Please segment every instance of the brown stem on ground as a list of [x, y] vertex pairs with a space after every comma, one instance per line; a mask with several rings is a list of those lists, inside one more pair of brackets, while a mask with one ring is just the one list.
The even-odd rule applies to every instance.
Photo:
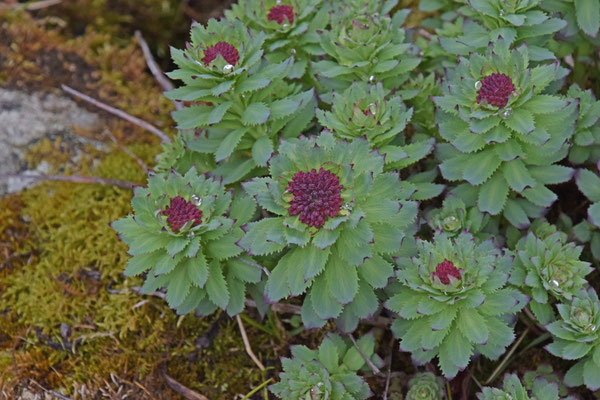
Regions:
[[99, 184], [130, 189], [141, 185], [131, 182], [106, 178], [75, 175], [35, 175], [13, 174], [0, 174], [0, 180], [14, 178], [28, 180], [26, 179], [39, 180], [60, 181], [91, 184]]
[[121, 110], [108, 105], [82, 93], [64, 84], [61, 86], [64, 91], [99, 108], [134, 124], [152, 133], [158, 137], [164, 142], [171, 142], [171, 139], [162, 131], [153, 125], [129, 114]]
[[[148, 67], [154, 77], [162, 88], [166, 91], [173, 90], [174, 86], [159, 67], [155, 60], [147, 43], [139, 30], [135, 30], [135, 37], [138, 42], [140, 46], [146, 61]], [[176, 101], [172, 101], [176, 109], [179, 110], [183, 107], [181, 102]]]
[[163, 375], [169, 387], [186, 398], [190, 400], [209, 400], [207, 397], [185, 386], [177, 381], [173, 378], [169, 376], [165, 371]]
[[105, 129], [105, 134], [110, 137], [113, 142], [124, 152], [131, 157], [135, 159], [135, 160], [146, 173], [150, 172], [149, 171], [149, 169], [147, 165], [129, 149], [120, 143], [118, 141], [116, 137], [107, 129], [106, 131]]
[[352, 335], [352, 334], [348, 333], [347, 335], [351, 340], [353, 344], [366, 363], [372, 371], [374, 375], [382, 376], [381, 372], [378, 367], [373, 364], [373, 363], [366, 355], [360, 347]]
[[250, 345], [244, 326], [242, 321], [238, 314], [236, 318], [246, 351], [247, 353], [260, 370], [264, 372], [265, 368], [264, 365], [258, 359], [254, 353]]

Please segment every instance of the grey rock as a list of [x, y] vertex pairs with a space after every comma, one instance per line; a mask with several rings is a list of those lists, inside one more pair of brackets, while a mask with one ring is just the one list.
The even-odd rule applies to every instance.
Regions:
[[[98, 125], [101, 120], [99, 116], [82, 108], [73, 100], [65, 96], [47, 93], [28, 93], [20, 91], [0, 88], [0, 174], [44, 174], [49, 172], [50, 167], [48, 163], [42, 162], [34, 169], [30, 169], [25, 161], [24, 156], [28, 148], [44, 138], [54, 140], [60, 137], [65, 144], [69, 146], [76, 158], [80, 158], [84, 145], [91, 144], [98, 148], [103, 149], [107, 147], [104, 143], [90, 140], [77, 135], [73, 132], [72, 127], [77, 126], [85, 128], [91, 128]], [[33, 180], [10, 178], [12, 179], [0, 181], [0, 195], [18, 191], [33, 184]]]

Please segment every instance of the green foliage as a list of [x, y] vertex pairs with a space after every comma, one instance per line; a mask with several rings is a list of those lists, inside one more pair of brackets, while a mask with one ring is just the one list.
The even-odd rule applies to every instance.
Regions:
[[[407, 14], [403, 12], [397, 12], [392, 18], [385, 14], [373, 13], [372, 7], [366, 2], [354, 2], [365, 5], [359, 8], [339, 2], [334, 7], [331, 18], [331, 28], [320, 33], [320, 43], [327, 56], [325, 60], [313, 62], [314, 71], [320, 76], [322, 85], [327, 89], [341, 91], [348, 87], [352, 81], [358, 81], [374, 83], [381, 82], [386, 90], [399, 89], [408, 78], [410, 72], [420, 63], [420, 59], [413, 54], [412, 45], [405, 41], [405, 33], [401, 26]], [[326, 101], [330, 100], [325, 96]]]
[[546, 350], [558, 357], [569, 360], [580, 360], [567, 371], [564, 382], [569, 386], [585, 385], [592, 390], [598, 390], [600, 386], [600, 338], [600, 303], [597, 295], [593, 288], [589, 288], [578, 293], [569, 304], [558, 304], [557, 308], [561, 318], [545, 327], [554, 337], [554, 342], [546, 346]]
[[[438, 110], [436, 115], [440, 136], [447, 142], [438, 146], [438, 157], [441, 161], [440, 168], [445, 179], [453, 181], [466, 181], [477, 194], [477, 205], [480, 211], [495, 215], [503, 212], [504, 217], [517, 228], [522, 229], [529, 225], [529, 218], [536, 218], [540, 212], [535, 209], [549, 207], [556, 199], [556, 195], [545, 186], [566, 181], [572, 177], [572, 169], [554, 164], [566, 156], [568, 149], [567, 142], [574, 132], [576, 103], [555, 95], [545, 94], [544, 90], [553, 81], [564, 75], [563, 69], [556, 63], [529, 68], [529, 53], [525, 45], [510, 51], [507, 41], [500, 39], [494, 44], [489, 46], [485, 56], [474, 53], [468, 58], [462, 58], [454, 71], [443, 86], [443, 96], [434, 97]], [[486, 78], [493, 74], [504, 74], [511, 80], [514, 87], [507, 95], [506, 104], [500, 107], [488, 103], [478, 95]], [[515, 198], [517, 193], [525, 199]], [[474, 163], [479, 168], [471, 168]]]
[[[336, 334], [329, 334], [323, 341], [317, 350], [312, 350], [302, 345], [291, 346], [292, 359], [282, 358], [283, 371], [280, 375], [280, 382], [268, 387], [277, 397], [287, 400], [340, 400], [345, 399], [352, 400], [367, 399], [373, 395], [365, 381], [356, 373], [365, 367], [365, 360], [356, 347]], [[374, 352], [375, 342], [373, 334], [367, 334], [359, 339], [357, 343], [364, 355], [375, 363], [382, 362]]]
[[552, 34], [567, 26], [566, 21], [548, 15], [540, 9], [541, 0], [468, 0], [464, 6], [460, 8], [459, 12], [470, 20], [463, 25], [463, 30], [459, 37], [443, 37], [440, 42], [444, 50], [452, 54], [466, 56], [475, 49], [481, 50], [485, 48], [490, 41], [494, 41], [501, 37], [517, 46], [526, 43], [529, 50], [530, 59], [536, 61], [554, 59], [554, 54], [545, 47]]
[[[150, 176], [147, 188], [136, 188], [132, 203], [134, 214], [114, 222], [112, 226], [129, 247], [130, 258], [124, 273], [129, 276], [138, 275], [148, 271], [142, 292], [148, 293], [165, 286], [167, 303], [182, 314], [194, 311], [202, 315], [209, 314], [217, 308], [225, 309], [231, 315], [241, 312], [244, 307], [246, 283], [258, 283], [261, 278], [261, 270], [250, 265], [251, 260], [238, 257], [242, 250], [235, 244], [244, 235], [240, 227], [252, 217], [253, 200], [239, 195], [232, 203], [231, 192], [225, 192], [223, 184], [200, 175], [192, 168], [184, 176], [172, 172], [166, 178], [160, 175]], [[177, 226], [170, 220], [169, 208], [174, 209], [174, 199], [183, 199], [190, 208], [201, 212], [201, 220], [191, 219], [188, 214], [175, 216], [186, 219]]]
[[430, 227], [434, 230], [438, 230], [443, 232], [450, 237], [454, 237], [464, 231], [468, 231], [477, 236], [480, 232], [489, 222], [490, 216], [480, 212], [476, 207], [472, 207], [467, 210], [465, 204], [460, 198], [453, 196], [449, 196], [444, 200], [442, 208], [431, 210], [427, 215], [427, 221]]
[[[416, 219], [417, 202], [407, 200], [415, 190], [415, 185], [401, 180], [397, 173], [383, 172], [383, 157], [371, 151], [367, 140], [357, 139], [350, 143], [336, 140], [331, 133], [325, 132], [315, 138], [304, 138], [282, 142], [278, 154], [269, 163], [271, 177], [254, 179], [242, 185], [247, 193], [255, 198], [259, 205], [276, 216], [248, 224], [245, 228], [246, 232], [239, 244], [251, 254], [259, 256], [285, 251], [269, 277], [266, 286], [266, 295], [272, 303], [289, 296], [297, 296], [308, 290], [302, 309], [303, 324], [308, 327], [323, 326], [326, 319], [335, 318], [342, 330], [353, 331], [359, 319], [368, 317], [376, 311], [379, 303], [374, 290], [384, 287], [393, 273], [392, 263], [385, 256], [398, 250], [407, 228]], [[336, 175], [341, 186], [341, 206], [337, 206], [335, 216], [328, 216], [322, 226], [312, 226], [300, 220], [303, 215], [292, 215], [288, 209], [295, 196], [290, 192], [291, 183], [298, 174], [322, 170]]]
[[600, 118], [600, 101], [597, 101], [590, 89], [585, 91], [575, 84], [569, 87], [568, 96], [579, 101], [579, 112], [576, 129], [573, 138], [573, 145], [569, 151], [569, 159], [572, 163], [579, 164], [583, 164], [587, 162], [591, 162], [595, 163], [600, 161], [600, 123], [598, 122]]
[[583, 248], [567, 241], [567, 235], [539, 219], [534, 225], [528, 235], [522, 238], [516, 245], [516, 255], [513, 272], [509, 281], [531, 297], [530, 308], [540, 323], [546, 324], [554, 320], [554, 313], [552, 309], [552, 300], [570, 300], [583, 288], [587, 286], [585, 278], [592, 270], [588, 262], [580, 261], [580, 256]]
[[[261, 2], [250, 0], [240, 0], [225, 12], [226, 17], [232, 21], [237, 18], [256, 32], [264, 31], [267, 35], [265, 43], [266, 57], [273, 62], [279, 62], [291, 56], [295, 57], [295, 62], [287, 77], [294, 79], [302, 77], [306, 72], [312, 58], [324, 54], [319, 44], [319, 38], [318, 31], [324, 29], [329, 22], [328, 7], [323, 4], [323, 0], [293, 0], [284, 2], [273, 0]], [[268, 18], [270, 10], [278, 6], [292, 7], [293, 22], [286, 18], [280, 23]]]
[[433, 242], [418, 240], [417, 246], [418, 254], [407, 263], [399, 266], [397, 276], [402, 285], [386, 303], [386, 307], [398, 314], [392, 325], [393, 334], [401, 339], [400, 346], [401, 350], [411, 352], [414, 360], [419, 363], [425, 363], [438, 356], [440, 369], [447, 378], [451, 378], [467, 366], [474, 352], [478, 352], [492, 359], [497, 359], [514, 339], [514, 333], [503, 317], [516, 314], [528, 302], [525, 296], [513, 288], [505, 287], [511, 272], [512, 260], [509, 254], [495, 248], [490, 240], [478, 244], [470, 234], [464, 233], [452, 239], [443, 233], [437, 233]]
[[[168, 75], [172, 78], [182, 80], [185, 85], [166, 93], [172, 99], [200, 102], [204, 104], [188, 106], [172, 114], [180, 129], [207, 128], [201, 147], [195, 147], [196, 152], [214, 154], [215, 162], [222, 162], [219, 168], [202, 170], [223, 178], [225, 184], [239, 181], [257, 167], [264, 167], [274, 150], [274, 145], [278, 136], [295, 137], [309, 124], [314, 114], [314, 95], [312, 89], [303, 91], [299, 85], [283, 80], [294, 67], [294, 56], [289, 57], [274, 64], [262, 58], [266, 36], [264, 32], [252, 33], [240, 20], [224, 21], [210, 20], [206, 28], [196, 23], [191, 32], [191, 42], [186, 50], [172, 49], [173, 60], [179, 68]], [[215, 46], [222, 46], [218, 52]], [[229, 57], [228, 62], [222, 52]]]
[[558, 385], [554, 383], [550, 383], [544, 377], [539, 377], [533, 381], [531, 385], [523, 385], [516, 374], [507, 374], [504, 378], [502, 389], [488, 387], [484, 387], [482, 391], [476, 395], [479, 400], [563, 400], [573, 399], [570, 397], [566, 398], [559, 395]]
[[406, 400], [442, 400], [444, 397], [444, 380], [430, 372], [417, 373], [409, 382], [409, 389], [406, 395]]

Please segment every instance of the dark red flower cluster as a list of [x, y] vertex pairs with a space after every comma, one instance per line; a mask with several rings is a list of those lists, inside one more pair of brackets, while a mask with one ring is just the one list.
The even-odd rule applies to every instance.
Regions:
[[478, 94], [477, 99], [478, 105], [483, 100], [492, 105], [499, 107], [503, 107], [507, 104], [509, 97], [514, 90], [513, 82], [510, 77], [505, 74], [495, 73], [482, 78], [481, 85], [477, 93]]
[[232, 45], [226, 42], [219, 42], [214, 45], [207, 47], [204, 52], [204, 56], [201, 61], [207, 66], [214, 61], [219, 53], [225, 61], [232, 65], [236, 65], [239, 59], [239, 54], [236, 48]]
[[269, 11], [266, 18], [270, 21], [274, 21], [281, 25], [283, 24], [286, 18], [290, 24], [294, 22], [294, 11], [292, 6], [288, 5], [279, 5], [272, 7]]
[[309, 172], [297, 172], [289, 183], [287, 190], [293, 194], [294, 198], [290, 202], [289, 213], [291, 216], [300, 214], [300, 221], [310, 226], [318, 228], [322, 227], [329, 217], [333, 217], [338, 216], [342, 203], [342, 199], [340, 193], [343, 186], [339, 184], [339, 178], [333, 173], [322, 168], [318, 172], [314, 169]]
[[165, 208], [162, 212], [162, 214], [167, 216], [167, 222], [168, 224], [174, 232], [178, 232], [188, 221], [193, 221], [192, 227], [198, 225], [202, 222], [202, 211], [197, 208], [197, 207], [180, 196], [178, 196], [170, 199], [170, 205]]
[[446, 285], [450, 283], [450, 275], [460, 280], [460, 270], [454, 266], [452, 262], [446, 259], [437, 265], [436, 269], [433, 274], [433, 275], [438, 277], [442, 283]]

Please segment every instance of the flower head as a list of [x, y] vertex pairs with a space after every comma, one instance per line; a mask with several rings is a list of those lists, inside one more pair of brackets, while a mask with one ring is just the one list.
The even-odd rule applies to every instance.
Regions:
[[502, 108], [507, 104], [509, 97], [514, 90], [514, 86], [512, 80], [508, 75], [499, 73], [494, 73], [483, 78], [481, 82], [481, 86], [478, 91], [477, 101], [478, 105], [483, 100], [492, 105]]
[[167, 222], [168, 224], [174, 232], [178, 232], [187, 222], [193, 221], [192, 226], [198, 226], [202, 221], [202, 211], [198, 209], [195, 205], [187, 201], [182, 196], [178, 196], [170, 199], [170, 203], [162, 212], [162, 214], [167, 216]]
[[456, 268], [452, 262], [446, 259], [437, 265], [436, 269], [433, 274], [433, 275], [438, 277], [442, 283], [446, 285], [450, 283], [450, 276], [460, 280], [460, 269]]
[[232, 45], [226, 42], [220, 41], [214, 45], [206, 48], [204, 52], [204, 56], [201, 61], [207, 66], [211, 64], [215, 60], [218, 55], [221, 55], [225, 61], [232, 65], [236, 65], [239, 59], [239, 54], [236, 48]]
[[289, 214], [294, 215], [300, 214], [300, 221], [310, 226], [318, 228], [322, 227], [329, 217], [334, 217], [338, 215], [341, 208], [342, 200], [340, 193], [343, 186], [339, 184], [339, 178], [331, 172], [322, 168], [317, 172], [315, 168], [308, 172], [298, 171], [289, 183], [287, 190], [293, 194], [294, 198], [290, 201]]
[[294, 11], [292, 6], [288, 5], [279, 5], [272, 7], [269, 11], [266, 18], [270, 21], [274, 21], [281, 25], [285, 22], [285, 19], [287, 19], [289, 23], [293, 23], [294, 19]]

